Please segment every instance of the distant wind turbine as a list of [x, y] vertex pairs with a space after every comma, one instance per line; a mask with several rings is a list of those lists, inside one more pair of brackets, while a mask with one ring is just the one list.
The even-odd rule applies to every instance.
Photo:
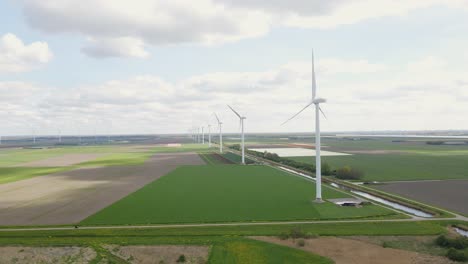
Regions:
[[204, 128], [202, 125], [201, 129], [202, 133], [202, 144], [205, 144], [205, 137], [204, 132]]
[[197, 136], [197, 143], [200, 143], [201, 141], [201, 134], [200, 127], [198, 127], [197, 131], [198, 129]]
[[246, 165], [245, 164], [245, 154], [244, 137], [244, 120], [247, 118], [242, 116], [237, 112], [232, 108], [232, 107], [228, 105], [229, 108], [239, 117], [241, 128], [241, 144], [242, 160], [242, 164]]
[[316, 161], [316, 202], [322, 202], [321, 179], [321, 156], [320, 152], [321, 148], [320, 133], [320, 113], [322, 113], [326, 119], [326, 117], [322, 110], [320, 106], [321, 103], [325, 103], [327, 99], [316, 97], [316, 82], [314, 64], [314, 55], [312, 50], [312, 100], [303, 108], [296, 114], [284, 122], [282, 125], [293, 119], [311, 105], [314, 104], [315, 106], [315, 124], [316, 122], [315, 131], [315, 139]]
[[34, 127], [33, 126], [32, 130], [33, 144], [36, 144], [36, 136]]
[[208, 143], [209, 141], [208, 146], [211, 147], [211, 126], [212, 125], [208, 124]]
[[220, 153], [223, 153], [223, 149], [222, 132], [222, 123], [216, 114], [215, 112], [214, 115], [217, 120], [218, 125], [219, 129], [219, 139]]

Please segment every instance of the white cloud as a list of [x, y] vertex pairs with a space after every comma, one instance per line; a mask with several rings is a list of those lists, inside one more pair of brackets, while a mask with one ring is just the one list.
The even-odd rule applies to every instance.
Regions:
[[[70, 32], [82, 34], [96, 40], [103, 39], [136, 39], [141, 40], [148, 45], [161, 45], [185, 43], [192, 43], [213, 44], [234, 41], [242, 38], [261, 35], [268, 32], [270, 20], [268, 15], [255, 10], [251, 11], [247, 10], [229, 9], [224, 5], [215, 3], [211, 0], [199, 0], [195, 2], [189, 2], [181, 0], [166, 1], [162, 0], [142, 0], [138, 1], [116, 0], [51, 0], [47, 1], [37, 0], [22, 0], [27, 21], [34, 28], [47, 32], [57, 33]], [[118, 43], [113, 43], [114, 49]]]
[[52, 53], [49, 49], [48, 44], [44, 42], [34, 42], [28, 45], [25, 45], [22, 40], [13, 34], [7, 33], [0, 38], [0, 73], [24, 72], [39, 67], [39, 66], [48, 62], [52, 59]]
[[29, 101], [28, 96], [40, 90], [32, 84], [28, 83], [15, 81], [10, 82], [0, 82], [0, 103], [3, 106], [7, 104], [15, 104], [24, 103], [25, 101]]
[[382, 17], [393, 16], [405, 16], [411, 11], [416, 9], [423, 8], [443, 3], [445, 1], [437, 0], [413, 0], [409, 1], [403, 0], [381, 0], [377, 1], [373, 0], [352, 0], [348, 1], [343, 1], [338, 5], [336, 5], [333, 11], [328, 13], [329, 14], [315, 16], [310, 14], [302, 14], [298, 11], [292, 13], [291, 15], [284, 18], [284, 23], [289, 26], [296, 27], [321, 28], [323, 29], [332, 28], [342, 25], [358, 23], [365, 20]]
[[[335, 58], [328, 58], [319, 60], [316, 66], [316, 71], [321, 74], [329, 75], [346, 73], [347, 74], [372, 73], [382, 71], [386, 69], [385, 65], [376, 63], [372, 63], [366, 60], [346, 60]], [[302, 72], [307, 75], [310, 75], [311, 62], [291, 62], [282, 67], [286, 70], [298, 72]]]
[[[7, 111], [0, 112], [0, 120], [7, 119], [4, 131], [20, 131], [7, 126], [22, 122], [23, 131], [29, 133], [32, 123], [40, 128], [38, 134], [54, 133], [57, 126], [65, 124], [62, 129], [63, 133], [75, 133], [79, 126], [82, 133], [94, 133], [95, 124], [101, 132], [108, 129], [108, 123], [112, 123], [112, 133], [158, 133], [185, 132], [188, 128], [214, 122], [212, 114], [215, 110], [225, 124], [226, 131], [234, 132], [238, 130], [238, 123], [235, 116], [227, 109], [226, 104], [230, 104], [247, 117], [246, 131], [312, 131], [314, 126], [312, 108], [285, 126], [279, 125], [306, 104], [310, 98], [310, 62], [296, 62], [259, 72], [219, 72], [193, 76], [176, 82], [169, 82], [157, 76], [146, 75], [123, 80], [114, 80], [99, 84], [66, 88], [40, 87], [33, 84], [14, 82], [0, 82], [0, 93], [9, 97], [0, 97], [2, 105]], [[362, 67], [346, 75], [374, 75], [376, 70], [389, 73], [380, 78], [357, 78], [351, 82], [343, 78], [342, 65], [374, 65], [374, 63], [360, 60], [340, 61], [333, 59], [334, 63], [327, 63], [330, 59], [325, 58], [317, 62], [319, 93], [330, 101], [322, 107], [329, 118], [323, 122], [324, 131], [351, 131], [360, 130], [468, 128], [461, 120], [468, 112], [468, 104], [462, 103], [468, 97], [467, 80], [464, 69], [454, 71], [446, 65], [439, 68], [410, 69], [388, 65], [378, 65], [369, 69]], [[419, 64], [428, 58], [422, 58], [407, 65]], [[442, 60], [433, 56], [434, 61]]]
[[125, 57], [146, 58], [150, 55], [145, 49], [143, 41], [139, 39], [128, 37], [122, 37], [120, 38], [90, 39], [88, 46], [83, 47], [82, 51], [89, 56], [98, 58], [115, 57]]
[[273, 27], [282, 26], [325, 29], [356, 23], [370, 19], [389, 16], [405, 16], [413, 10], [434, 6], [466, 7], [466, 1], [458, 0], [333, 0], [326, 1], [316, 0], [293, 0], [289, 1], [277, 0], [198, 0], [188, 2], [184, 0], [141, 0], [137, 1], [117, 0], [20, 0], [27, 20], [30, 26], [45, 32], [56, 33], [70, 32], [80, 34], [93, 39], [90, 45], [82, 49], [85, 54], [98, 57], [120, 56], [147, 57], [144, 45], [196, 44], [206, 44], [211, 45], [266, 35]]

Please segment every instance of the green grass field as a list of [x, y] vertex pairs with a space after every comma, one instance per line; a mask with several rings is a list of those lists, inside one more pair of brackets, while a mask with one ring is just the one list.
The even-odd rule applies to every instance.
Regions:
[[[432, 141], [440, 139], [425, 139], [421, 138], [417, 139], [391, 138], [368, 138], [361, 140], [347, 140], [335, 138], [323, 138], [322, 144], [336, 150], [383, 150], [406, 151], [422, 151], [433, 152], [456, 151], [468, 151], [468, 145], [432, 145], [426, 144], [426, 141]], [[307, 143], [314, 143], [313, 138]]]
[[163, 153], [180, 152], [209, 152], [218, 148], [208, 147], [208, 144], [202, 145], [204, 144], [183, 144], [179, 147], [156, 147], [151, 150], [151, 152], [158, 153], [165, 152]]
[[0, 167], [18, 166], [22, 163], [55, 157], [60, 156], [65, 154], [84, 153], [118, 153], [124, 151], [124, 148], [117, 146], [88, 146], [72, 147], [67, 146], [67, 147], [48, 148], [42, 149], [0, 149]]
[[[338, 152], [357, 151], [367, 152], [372, 151], [381, 151], [381, 153], [356, 153], [350, 156], [326, 156], [321, 158], [334, 169], [347, 165], [362, 170], [365, 174], [363, 181], [385, 181], [418, 180], [453, 179], [468, 179], [468, 146], [427, 145], [423, 140], [412, 142], [392, 142], [393, 139], [381, 139], [359, 140], [355, 141], [347, 140], [330, 139], [326, 138], [323, 143], [326, 147], [324, 149]], [[290, 157], [294, 160], [314, 164], [314, 159], [310, 157]]]
[[[113, 232], [115, 236], [109, 237], [107, 235], [101, 236], [95, 233], [87, 237], [83, 237], [76, 235], [67, 236], [63, 234], [55, 233], [59, 236], [49, 235], [45, 236], [41, 240], [31, 237], [31, 239], [24, 239], [28, 236], [23, 236], [19, 242], [13, 238], [8, 242], [4, 242], [0, 233], [0, 244], [4, 245], [17, 244], [32, 246], [53, 246], [76, 245], [91, 247], [99, 253], [92, 263], [129, 263], [113, 256], [114, 255], [102, 246], [106, 244], [121, 245], [123, 246], [135, 244], [140, 245], [206, 245], [211, 247], [207, 263], [216, 264], [220, 263], [237, 264], [251, 263], [266, 264], [274, 263], [283, 264], [330, 264], [334, 262], [324, 257], [297, 249], [281, 246], [240, 237], [208, 236], [175, 236], [171, 237], [146, 235], [142, 234], [138, 235], [119, 235], [118, 232]], [[104, 259], [108, 259], [111, 262], [99, 262]]]
[[28, 167], [0, 167], [0, 184], [7, 183], [30, 178], [38, 176], [45, 175], [66, 170], [69, 168], [51, 167], [42, 167], [38, 168]]
[[100, 158], [82, 163], [76, 165], [80, 167], [87, 166], [119, 166], [138, 165], [142, 164], [153, 155], [153, 153], [147, 152], [130, 152], [126, 153], [120, 153], [110, 154]]
[[[350, 166], [362, 170], [365, 174], [362, 180], [369, 181], [386, 181], [409, 180], [423, 180], [446, 179], [468, 179], [468, 155], [456, 156], [444, 156], [413, 154], [408, 154], [359, 154], [348, 156], [322, 157], [323, 161], [328, 163], [333, 168], [339, 168], [345, 166]], [[309, 163], [314, 163], [310, 157], [292, 157], [293, 160]]]
[[[395, 217], [397, 213], [376, 205], [370, 205], [360, 208], [340, 207], [328, 202], [321, 204], [313, 204], [315, 185], [311, 182], [301, 178], [292, 176], [272, 168], [264, 166], [213, 165], [211, 166], [183, 166], [156, 181], [152, 182], [141, 189], [84, 220], [81, 224], [86, 225], [107, 225], [163, 223], [193, 223], [216, 222], [257, 221], [268, 221], [322, 219], [360, 218], [377, 217]], [[324, 187], [323, 194], [325, 198], [349, 197], [349, 195]]]
[[333, 263], [327, 259], [296, 249], [279, 246], [247, 239], [243, 236], [257, 236], [261, 235], [276, 236], [289, 232], [293, 229], [301, 231], [309, 235], [330, 235], [337, 236], [360, 235], [435, 235], [447, 233], [446, 226], [458, 223], [461, 221], [421, 221], [417, 222], [379, 222], [357, 223], [333, 223], [325, 222], [318, 224], [233, 226], [154, 228], [131, 228], [88, 230], [84, 229], [66, 230], [49, 230], [0, 232], [0, 246], [14, 245], [35, 246], [56, 246], [75, 245], [92, 247], [99, 253], [93, 263], [97, 263], [104, 258], [112, 258], [111, 253], [103, 248], [104, 244], [127, 245], [205, 245], [211, 246], [211, 250], [208, 263], [266, 263], [292, 263], [296, 264], [311, 263]]
[[[120, 166], [139, 165], [143, 163], [155, 153], [163, 153], [195, 151], [203, 153], [211, 150], [206, 145], [196, 144], [185, 144], [180, 147], [157, 147], [146, 149], [135, 149], [130, 146], [70, 146], [53, 148], [39, 149], [0, 149], [0, 184], [7, 183], [53, 173], [74, 169], [79, 167], [94, 166]], [[78, 153], [103, 153], [102, 157], [75, 165], [63, 167], [22, 167], [22, 163], [51, 158], [67, 154], [76, 154]]]
[[216, 159], [213, 155], [213, 153], [205, 153], [201, 152], [200, 154], [199, 152], [199, 156], [204, 160], [207, 165], [217, 165], [224, 164], [223, 162], [218, 159]]
[[360, 235], [390, 235], [394, 236], [407, 235], [435, 235], [447, 233], [446, 226], [460, 223], [460, 221], [421, 221], [417, 222], [377, 222], [355, 223], [333, 223], [325, 222], [317, 224], [285, 225], [222, 226], [213, 226], [161, 228], [129, 228], [89, 230], [84, 229], [66, 230], [49, 230], [0, 232], [0, 246], [14, 245], [35, 246], [61, 246], [70, 245], [89, 246], [100, 252], [93, 263], [98, 263], [103, 258], [112, 257], [111, 253], [103, 248], [104, 244], [127, 245], [204, 245], [212, 246], [208, 263], [266, 263], [293, 263], [297, 264], [310, 263], [332, 263], [327, 259], [296, 249], [288, 248], [248, 239], [243, 236], [277, 236], [285, 233], [289, 233], [292, 229], [299, 230], [309, 235], [328, 235], [337, 236]]
[[[239, 164], [242, 162], [242, 157], [239, 155], [235, 153], [231, 152], [227, 152], [221, 155], [223, 156], [223, 157], [229, 160], [234, 163]], [[245, 162], [246, 164], [250, 164], [254, 163], [254, 161], [246, 157], [245, 158]]]
[[[468, 145], [432, 145], [426, 144], [426, 141], [435, 141], [444, 139], [416, 138], [367, 138], [359, 140], [354, 140], [324, 137], [322, 141], [325, 150], [340, 152], [357, 151], [388, 151], [389, 153], [382, 154], [368, 153], [355, 154], [351, 157], [347, 156], [323, 157], [323, 160], [328, 162], [334, 169], [347, 165], [361, 169], [366, 174], [363, 180], [370, 181], [421, 180], [448, 179], [468, 179]], [[280, 136], [264, 136], [260, 137], [250, 136], [247, 140], [246, 144], [288, 144], [294, 143], [307, 144], [313, 144], [315, 140], [311, 137], [306, 139], [302, 138], [292, 138], [288, 140], [280, 140]], [[310, 163], [314, 164], [314, 159], [310, 157], [293, 157], [294, 160]], [[451, 140], [447, 139], [447, 141], [463, 141], [461, 140]], [[229, 145], [229, 140], [225, 142]]]

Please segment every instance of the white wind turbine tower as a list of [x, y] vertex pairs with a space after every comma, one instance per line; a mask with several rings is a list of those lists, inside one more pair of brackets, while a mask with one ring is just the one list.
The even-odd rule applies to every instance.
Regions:
[[321, 148], [320, 133], [320, 112], [326, 117], [319, 105], [326, 102], [326, 99], [322, 98], [316, 97], [316, 82], [314, 64], [314, 55], [312, 50], [312, 100], [303, 108], [299, 112], [283, 123], [284, 124], [291, 120], [297, 116], [312, 104], [316, 105], [315, 106], [315, 115], [316, 123], [315, 130], [316, 128], [315, 135], [315, 139], [316, 161], [316, 202], [322, 202], [321, 181], [321, 159], [320, 152]]
[[59, 127], [58, 132], [58, 142], [61, 143], [62, 141], [61, 130]]
[[217, 120], [218, 125], [219, 129], [219, 139], [220, 153], [223, 153], [223, 149], [222, 134], [222, 122], [221, 122], [216, 114], [217, 113], [213, 113], [215, 117]]
[[238, 116], [240, 120], [241, 130], [241, 144], [242, 160], [242, 164], [246, 165], [245, 164], [245, 154], [244, 137], [244, 120], [247, 118], [242, 116], [237, 112], [232, 108], [232, 107], [228, 105], [229, 108]]
[[211, 147], [211, 126], [212, 125], [208, 124], [208, 146]]
[[201, 129], [202, 133], [202, 144], [205, 144], [205, 137], [204, 132], [204, 128], [202, 125]]

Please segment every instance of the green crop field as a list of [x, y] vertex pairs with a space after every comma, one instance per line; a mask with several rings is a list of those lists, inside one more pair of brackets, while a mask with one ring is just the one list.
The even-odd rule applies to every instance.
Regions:
[[218, 148], [208, 147], [208, 144], [202, 145], [204, 144], [183, 144], [179, 147], [163, 147], [159, 146], [151, 149], [151, 152], [154, 153], [165, 152], [163, 153], [180, 152], [209, 152]]
[[[165, 153], [180, 152], [195, 151], [203, 153], [211, 150], [206, 145], [196, 144], [185, 144], [180, 147], [166, 147], [160, 146], [151, 148], [151, 146], [145, 146], [146, 148], [139, 149], [130, 145], [128, 146], [69, 146], [52, 148], [36, 149], [0, 149], [0, 184], [26, 179], [33, 177], [74, 169], [79, 167], [96, 166], [118, 166], [139, 165], [143, 163], [155, 153]], [[57, 157], [68, 154], [89, 154], [101, 153], [104, 155], [96, 159], [71, 166], [59, 167], [22, 167], [23, 163]]]
[[[272, 168], [264, 166], [213, 165], [211, 166], [183, 166], [163, 177], [147, 185], [141, 189], [84, 220], [81, 224], [90, 225], [169, 223], [192, 223], [215, 222], [298, 220], [315, 219], [329, 219], [383, 217], [397, 217], [395, 212], [376, 205], [370, 205], [360, 208], [340, 207], [328, 202], [321, 204], [312, 203], [315, 193], [315, 184], [309, 181], [298, 177], [292, 176]], [[327, 198], [349, 197], [349, 195], [324, 187], [323, 196]]]
[[[378, 139], [360, 140], [354, 141], [348, 140], [324, 139], [325, 150], [353, 153], [351, 156], [326, 156], [321, 159], [335, 169], [345, 166], [350, 166], [362, 170], [365, 174], [362, 180], [369, 181], [423, 180], [446, 179], [468, 179], [468, 146], [427, 145], [425, 141], [405, 142], [394, 142], [390, 139]], [[316, 163], [309, 157], [290, 157], [294, 160], [309, 163]]]
[[33, 149], [0, 149], [0, 167], [18, 166], [22, 163], [55, 157], [60, 156], [65, 154], [86, 153], [111, 153], [120, 152], [123, 150], [119, 147], [113, 146], [83, 146], [79, 147], [59, 147], [55, 148]]
[[89, 230], [85, 229], [65, 230], [51, 230], [17, 231], [0, 232], [0, 246], [12, 245], [37, 246], [61, 246], [72, 245], [92, 247], [99, 253], [92, 263], [98, 263], [103, 258], [110, 259], [112, 263], [125, 263], [113, 258], [112, 253], [105, 248], [105, 244], [111, 244], [124, 246], [129, 245], [204, 245], [211, 246], [208, 263], [292, 263], [296, 264], [311, 263], [333, 263], [328, 259], [296, 249], [284, 247], [245, 238], [244, 236], [276, 236], [298, 230], [308, 235], [314, 236], [319, 235], [345, 236], [352, 235], [435, 235], [447, 233], [446, 227], [461, 222], [459, 221], [421, 221], [417, 222], [378, 222], [356, 223], [333, 223], [325, 222], [317, 224], [285, 225], [218, 226], [179, 227], [163, 228], [129, 228]]
[[288, 233], [292, 230], [299, 230], [305, 234], [314, 236], [319, 235], [345, 236], [352, 235], [434, 235], [447, 233], [446, 227], [461, 222], [459, 221], [421, 221], [417, 222], [378, 222], [356, 223], [333, 223], [325, 222], [317, 224], [285, 225], [219, 226], [178, 227], [164, 228], [129, 228], [89, 230], [85, 229], [65, 230], [51, 230], [17, 231], [0, 232], [0, 246], [18, 245], [29, 246], [63, 246], [70, 245], [92, 247], [98, 254], [92, 263], [99, 263], [103, 259], [108, 259], [113, 263], [126, 263], [114, 258], [111, 252], [103, 246], [107, 244], [126, 246], [127, 245], [204, 245], [211, 246], [208, 263], [289, 263], [293, 264], [314, 263], [318, 264], [333, 263], [328, 259], [293, 248], [289, 248], [249, 239], [243, 236], [276, 236]]
[[[234, 163], [239, 164], [242, 162], [242, 157], [239, 155], [235, 153], [231, 152], [227, 152], [221, 155], [223, 156], [223, 157], [229, 160]], [[245, 158], [245, 162], [246, 164], [250, 164], [254, 163], [254, 161], [246, 157]]]
[[[331, 151], [353, 153], [353, 156], [330, 156], [322, 157], [322, 160], [330, 164], [333, 170], [348, 165], [362, 170], [365, 174], [364, 181], [426, 180], [443, 179], [468, 179], [468, 145], [434, 145], [426, 144], [427, 141], [435, 141], [439, 140], [450, 141], [459, 141], [461, 140], [410, 138], [368, 138], [356, 140], [333, 138], [326, 137], [322, 139], [323, 149]], [[281, 140], [277, 137], [266, 137], [251, 137], [247, 144], [288, 144], [292, 143], [313, 144], [315, 139], [311, 138], [291, 138], [288, 140]], [[291, 159], [308, 163], [315, 163], [313, 158], [309, 157], [292, 157]]]
[[[440, 153], [411, 153], [389, 154], [357, 154], [349, 156], [334, 156], [322, 157], [323, 161], [328, 163], [334, 169], [346, 166], [350, 166], [362, 170], [365, 174], [362, 180], [369, 181], [385, 181], [408, 180], [422, 180], [445, 179], [468, 179], [468, 154], [454, 155], [449, 155], [452, 153], [442, 152]], [[314, 163], [310, 157], [292, 157], [293, 160], [309, 163]]]
[[0, 184], [22, 180], [30, 178], [37, 176], [45, 175], [65, 170], [68, 168], [52, 167], [41, 167], [37, 168], [29, 167], [0, 167]]
[[[130, 245], [200, 245], [211, 246], [207, 263], [215, 264], [219, 263], [238, 264], [249, 263], [268, 264], [272, 263], [285, 264], [330, 264], [334, 262], [329, 259], [298, 249], [263, 242], [241, 237], [209, 236], [153, 236], [150, 229], [150, 232], [145, 234], [137, 232], [132, 235], [120, 235], [116, 231], [112, 237], [107, 236], [111, 233], [100, 235], [99, 232], [92, 232], [91, 236], [78, 234], [68, 235], [62, 232], [52, 232], [38, 240], [41, 236], [36, 233], [34, 237], [30, 237], [26, 234], [18, 236], [15, 234], [0, 235], [0, 245], [6, 245], [49, 246], [80, 245], [93, 248], [98, 254], [92, 263], [130, 263], [114, 256], [104, 245], [109, 244], [125, 246]], [[7, 236], [11, 240], [6, 240]], [[101, 261], [105, 259], [109, 261]]]
[[[327, 146], [333, 149], [333, 151], [337, 150], [384, 150], [407, 151], [426, 151], [430, 152], [447, 151], [454, 151], [461, 150], [468, 151], [468, 145], [434, 145], [426, 144], [427, 141], [440, 140], [438, 139], [421, 139], [423, 138], [415, 139], [393, 138], [369, 138], [357, 140], [350, 140], [335, 138], [324, 138], [322, 141], [323, 145]], [[314, 143], [313, 138], [307, 143]]]
[[[94, 146], [70, 146], [49, 148], [37, 149], [0, 149], [0, 167], [4, 167], [19, 166], [23, 163], [55, 157], [67, 154], [89, 153], [93, 154], [97, 153], [108, 154], [111, 156], [101, 158], [102, 160], [111, 159], [121, 160], [123, 161], [128, 158], [133, 159], [133, 157], [143, 154], [179, 152], [196, 151], [207, 151], [211, 150], [205, 145], [197, 144], [185, 144], [180, 147], [167, 147], [159, 146], [151, 148], [150, 145], [143, 149], [134, 148], [130, 145], [121, 145], [123, 146], [116, 145]], [[128, 156], [121, 156], [125, 154]]]
[[152, 153], [146, 152], [130, 152], [126, 153], [120, 153], [110, 154], [100, 158], [90, 161], [84, 162], [77, 165], [80, 166], [116, 166], [133, 165], [137, 165], [142, 164], [148, 159], [152, 156]]
[[[69, 170], [83, 166], [101, 166], [124, 165], [134, 165], [143, 163], [151, 155], [146, 152], [128, 152], [128, 149], [120, 147], [104, 146], [84, 146], [80, 147], [67, 147], [40, 149], [5, 149], [0, 152], [0, 184], [7, 183], [39, 176], [46, 175], [57, 172]], [[51, 158], [69, 154], [77, 154], [79, 153], [102, 153], [104, 156], [95, 160], [71, 166], [57, 167], [27, 167], [21, 165], [23, 163]]]
[[225, 164], [225, 163], [213, 156], [217, 154], [209, 153], [205, 153], [201, 152], [200, 154], [199, 152], [199, 156], [205, 161], [207, 165], [214, 165]]

